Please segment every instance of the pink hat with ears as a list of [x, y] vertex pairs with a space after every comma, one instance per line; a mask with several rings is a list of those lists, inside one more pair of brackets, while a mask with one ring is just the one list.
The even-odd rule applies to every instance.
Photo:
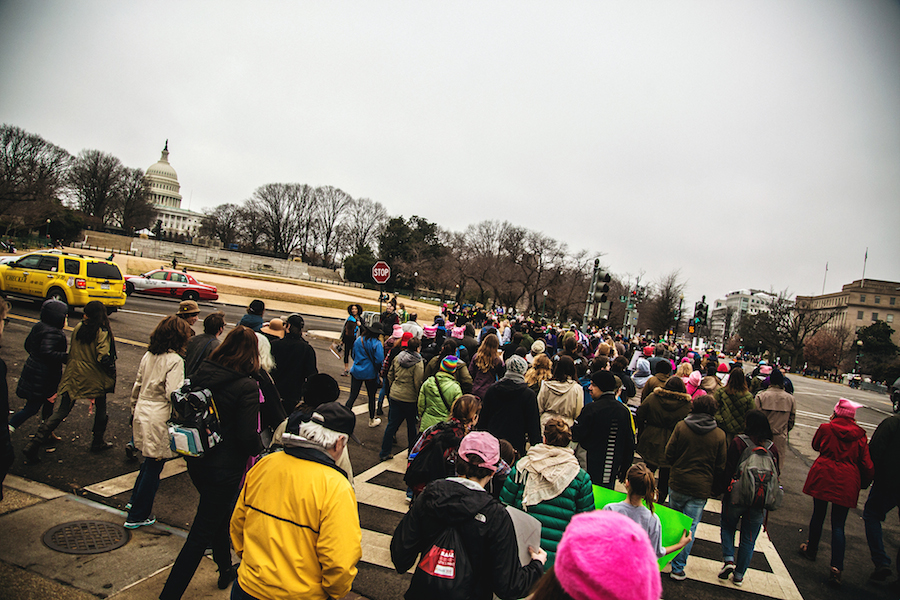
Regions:
[[856, 412], [862, 405], [845, 398], [840, 398], [834, 409], [834, 414], [837, 416], [855, 419]]
[[392, 334], [391, 338], [392, 337], [396, 339], [401, 339], [403, 334], [404, 333], [400, 324], [394, 324], [393, 327]]
[[465, 334], [465, 329], [464, 325], [459, 327], [452, 327], [451, 337], [455, 339], [462, 339]]

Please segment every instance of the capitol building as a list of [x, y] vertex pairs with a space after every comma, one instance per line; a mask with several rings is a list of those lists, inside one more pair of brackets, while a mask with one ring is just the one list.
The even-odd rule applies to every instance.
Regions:
[[150, 192], [150, 201], [157, 213], [157, 218], [162, 221], [163, 235], [167, 237], [171, 235], [181, 235], [189, 239], [198, 236], [204, 214], [181, 208], [182, 197], [176, 171], [170, 164], [168, 160], [168, 141], [166, 141], [160, 160], [148, 168], [145, 174], [145, 181], [149, 184]]

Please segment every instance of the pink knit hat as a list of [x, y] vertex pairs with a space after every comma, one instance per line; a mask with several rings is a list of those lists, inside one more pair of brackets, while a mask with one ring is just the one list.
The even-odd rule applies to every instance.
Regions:
[[856, 410], [863, 405], [844, 398], [840, 398], [834, 409], [834, 415], [842, 417], [848, 417], [855, 420]]
[[433, 339], [436, 337], [437, 327], [436, 325], [426, 325], [423, 327], [424, 333], [425, 338]]
[[700, 371], [693, 371], [685, 383], [687, 392], [689, 395], [693, 396], [695, 392], [699, 389], [702, 378]]
[[773, 369], [772, 366], [766, 365], [764, 365], [760, 367], [760, 374], [765, 375], [767, 375], [766, 376], [771, 374]]
[[462, 339], [465, 333], [465, 329], [464, 325], [459, 327], [452, 327], [451, 337], [455, 339]]
[[402, 326], [399, 324], [394, 324], [393, 327], [392, 334], [391, 338], [392, 337], [396, 339], [401, 339], [403, 334]]
[[563, 590], [575, 600], [659, 600], [662, 590], [660, 574], [656, 555], [650, 544], [648, 534], [629, 518], [614, 512], [597, 510], [575, 515], [567, 527], [557, 548], [554, 570]]

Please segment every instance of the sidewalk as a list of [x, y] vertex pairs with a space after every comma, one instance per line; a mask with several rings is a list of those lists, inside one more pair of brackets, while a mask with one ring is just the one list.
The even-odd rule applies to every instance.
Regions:
[[[73, 521], [104, 521], [119, 524], [124, 522], [125, 512], [9, 474], [4, 483], [4, 499], [0, 504], [0, 600], [86, 600], [100, 598], [115, 598], [119, 600], [149, 600], [157, 598], [168, 576], [170, 568], [182, 546], [187, 532], [161, 524], [132, 530], [130, 540], [122, 547], [97, 554], [69, 554], [50, 549], [43, 541], [44, 533], [54, 526]], [[230, 598], [230, 589], [220, 590], [216, 587], [217, 575], [215, 563], [208, 557], [201, 564], [184, 597], [198, 600]], [[344, 600], [366, 600], [352, 591]]]

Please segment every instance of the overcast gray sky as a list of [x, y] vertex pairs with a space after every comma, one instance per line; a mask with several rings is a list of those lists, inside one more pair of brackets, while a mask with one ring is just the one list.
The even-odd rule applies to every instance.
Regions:
[[703, 293], [711, 300], [737, 288], [787, 289], [793, 294], [819, 294], [828, 262], [827, 292], [860, 277], [868, 246], [867, 278], [900, 279], [900, 3], [859, 0], [660, 2], [168, 2], [2, 1], [0, 8], [0, 121], [17, 125], [75, 153], [90, 147], [114, 154], [129, 166], [145, 169], [156, 161], [167, 138], [186, 207], [194, 209], [245, 201], [260, 184], [285, 181], [330, 186], [383, 203], [392, 215], [418, 215], [456, 231], [483, 219], [506, 219], [598, 254], [615, 274], [645, 274], [645, 281], [680, 268], [690, 304]]

